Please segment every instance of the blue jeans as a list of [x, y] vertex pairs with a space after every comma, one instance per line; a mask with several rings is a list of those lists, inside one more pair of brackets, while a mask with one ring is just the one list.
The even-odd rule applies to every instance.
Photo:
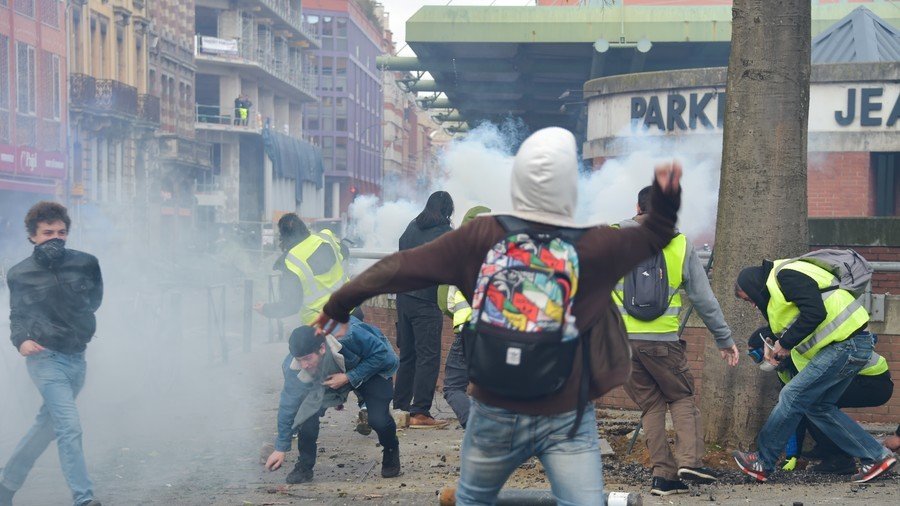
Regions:
[[461, 426], [465, 429], [468, 420], [471, 402], [467, 394], [468, 380], [467, 368], [460, 334], [457, 333], [446, 357], [443, 387], [443, 396], [455, 414]]
[[26, 357], [27, 370], [44, 400], [33, 426], [18, 444], [0, 476], [0, 484], [10, 490], [16, 491], [21, 487], [36, 461], [52, 441], [56, 438], [62, 471], [72, 492], [75, 505], [80, 505], [93, 499], [93, 486], [87, 472], [82, 445], [82, 431], [75, 400], [85, 381], [86, 365], [84, 353], [68, 354], [48, 350]]
[[804, 415], [841, 449], [848, 454], [867, 462], [882, 459], [889, 451], [837, 407], [837, 402], [847, 387], [865, 365], [873, 352], [874, 342], [871, 333], [864, 332], [851, 337], [844, 341], [826, 346], [815, 355], [808, 365], [781, 390], [778, 402], [759, 434], [757, 443], [759, 458], [767, 472], [772, 471], [787, 441]]
[[595, 414], [592, 405], [587, 406], [574, 438], [568, 439], [568, 433], [575, 421], [575, 411], [552, 416], [536, 416], [519, 414], [504, 409], [488, 406], [474, 399], [461, 449], [461, 467], [456, 499], [458, 505], [492, 505], [505, 482], [518, 466], [533, 456], [540, 459], [551, 485], [552, 492], [559, 506], [585, 506], [605, 504], [603, 491], [602, 468]]

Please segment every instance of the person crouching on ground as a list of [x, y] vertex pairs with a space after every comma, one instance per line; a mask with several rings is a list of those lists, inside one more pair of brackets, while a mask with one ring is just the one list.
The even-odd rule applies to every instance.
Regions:
[[778, 401], [758, 435], [756, 452], [733, 452], [733, 456], [741, 471], [761, 482], [767, 481], [785, 445], [804, 416], [845, 453], [862, 461], [859, 471], [851, 480], [858, 483], [868, 482], [896, 465], [896, 457], [837, 407], [837, 402], [852, 381], [873, 359], [874, 336], [866, 330], [870, 316], [850, 292], [839, 287], [833, 274], [811, 263], [789, 259], [762, 262], [761, 266], [744, 268], [740, 273], [735, 286], [735, 296], [756, 305], [769, 324], [769, 328], [778, 338], [773, 344], [769, 361], [773, 366], [790, 357], [798, 372], [781, 390]]
[[378, 440], [383, 449], [382, 478], [396, 477], [400, 471], [399, 448], [395, 422], [390, 413], [389, 404], [393, 397], [393, 378], [398, 366], [398, 357], [380, 330], [353, 317], [347, 331], [344, 335], [319, 335], [312, 326], [302, 326], [295, 329], [289, 339], [290, 353], [283, 362], [284, 385], [280, 398], [277, 420], [278, 432], [275, 443], [275, 450], [269, 457], [265, 465], [269, 471], [276, 471], [283, 464], [286, 452], [290, 450], [292, 435], [298, 431], [298, 459], [294, 468], [287, 476], [286, 483], [297, 484], [312, 481], [317, 452], [317, 441], [319, 433], [319, 420], [328, 407], [343, 405], [351, 389], [363, 395], [368, 406], [368, 421], [378, 436]]

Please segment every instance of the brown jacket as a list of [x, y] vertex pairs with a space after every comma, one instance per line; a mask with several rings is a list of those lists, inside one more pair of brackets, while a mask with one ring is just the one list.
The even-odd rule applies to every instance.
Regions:
[[[589, 336], [590, 362], [590, 399], [595, 399], [625, 382], [630, 372], [630, 352], [627, 340], [607, 337], [624, 335], [624, 331], [610, 331], [623, 323], [611, 303], [611, 293], [617, 281], [642, 260], [661, 250], [673, 237], [681, 195], [665, 195], [654, 181], [651, 204], [652, 209], [642, 226], [623, 229], [600, 226], [589, 229], [576, 245], [580, 266], [579, 290], [573, 306], [577, 326], [583, 335]], [[378, 262], [333, 294], [323, 311], [335, 321], [346, 322], [352, 309], [371, 297], [383, 293], [399, 293], [435, 284], [456, 285], [471, 301], [479, 270], [487, 253], [506, 234], [494, 217], [478, 217], [464, 226], [420, 247], [395, 253]], [[579, 347], [570, 377], [560, 391], [541, 399], [528, 401], [512, 400], [494, 395], [473, 385], [472, 393], [475, 398], [486, 404], [525, 414], [540, 415], [558, 414], [576, 409], [582, 360]], [[549, 225], [534, 224], [536, 229], [554, 229]]]

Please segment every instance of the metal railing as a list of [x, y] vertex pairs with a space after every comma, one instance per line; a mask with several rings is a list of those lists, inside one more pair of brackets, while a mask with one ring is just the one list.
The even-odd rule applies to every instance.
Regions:
[[251, 113], [248, 118], [246, 125], [240, 123], [236, 116], [232, 114], [233, 109], [226, 109], [227, 112], [223, 113], [222, 108], [217, 105], [213, 105], [195, 104], [195, 117], [197, 123], [220, 125], [238, 130], [247, 131], [259, 131], [261, 128], [251, 108]]
[[[224, 50], [215, 43], [221, 44], [222, 39], [198, 35], [196, 35], [196, 47], [197, 55], [238, 61], [243, 60], [248, 64], [254, 64], [270, 75], [301, 91], [311, 98], [316, 98], [316, 86], [314, 76], [307, 72], [303, 65], [291, 65], [291, 58], [280, 59], [276, 57], [276, 52], [269, 44], [247, 43], [236, 39], [226, 40], [236, 48], [235, 52]], [[204, 40], [216, 42], [204, 45]]]
[[310, 29], [307, 23], [303, 21], [300, 10], [292, 8], [289, 0], [259, 0], [259, 2], [269, 9], [273, 13], [283, 22], [288, 25], [317, 47], [321, 47], [321, 39], [314, 33]]
[[[139, 116], [139, 102], [136, 88], [116, 80], [108, 79], [97, 79], [88, 75], [75, 73], [70, 75], [70, 105], [90, 111], [106, 111], [131, 116]], [[150, 110], [155, 98], [157, 122], [159, 114], [158, 98], [151, 97], [143, 101], [148, 107], [147, 112], [150, 116], [154, 113]]]

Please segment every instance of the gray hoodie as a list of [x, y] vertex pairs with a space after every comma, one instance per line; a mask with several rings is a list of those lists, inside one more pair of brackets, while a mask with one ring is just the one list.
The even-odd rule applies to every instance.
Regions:
[[[713, 336], [719, 349], [729, 348], [734, 345], [731, 329], [726, 323], [720, 306], [712, 291], [708, 278], [698, 256], [691, 243], [687, 240], [687, 249], [682, 270], [684, 292]], [[679, 338], [677, 333], [629, 333], [629, 339], [647, 341], [677, 341]], [[623, 228], [639, 226], [639, 222], [634, 219], [623, 220], [619, 225]]]

